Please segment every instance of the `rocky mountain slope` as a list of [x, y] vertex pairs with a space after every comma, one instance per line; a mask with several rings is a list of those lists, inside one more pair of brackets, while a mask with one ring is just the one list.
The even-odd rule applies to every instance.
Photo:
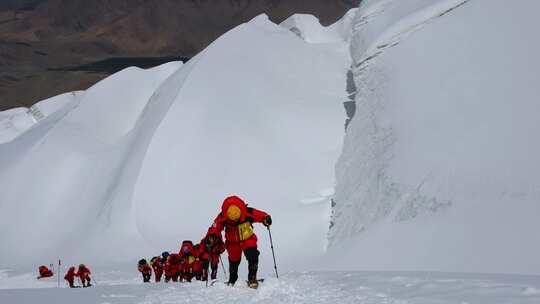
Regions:
[[99, 73], [90, 73], [76, 67], [94, 62], [117, 57], [166, 57], [163, 61], [170, 61], [171, 56], [193, 56], [226, 31], [262, 13], [268, 14], [273, 21], [278, 22], [295, 13], [309, 13], [318, 16], [325, 25], [334, 22], [359, 1], [341, 0], [284, 1], [280, 0], [180, 0], [147, 1], [139, 0], [98, 0], [94, 1], [74, 0], [28, 0], [24, 1], [2, 1], [0, 7], [0, 110], [21, 106], [28, 106], [39, 100], [67, 91], [83, 89], [115, 71], [103, 71]]

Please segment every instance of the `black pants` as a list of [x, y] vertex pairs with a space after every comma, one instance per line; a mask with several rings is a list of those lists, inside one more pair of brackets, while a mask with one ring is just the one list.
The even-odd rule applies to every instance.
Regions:
[[143, 278], [143, 282], [150, 282], [151, 276], [151, 274], [146, 274], [144, 273], [142, 274]]
[[217, 279], [217, 272], [218, 266], [216, 263], [215, 265], [211, 265], [211, 279], [213, 280]]
[[212, 265], [209, 265], [210, 264], [208, 260], [204, 261], [203, 260], [203, 265], [202, 280], [205, 281], [207, 280], [208, 276], [208, 274], [209, 266], [211, 267], [211, 279], [213, 280], [217, 279], [217, 275], [218, 263], [217, 263], [213, 261]]
[[[248, 262], [248, 281], [257, 281], [257, 276], [259, 257], [260, 252], [258, 251], [256, 247], [251, 247], [244, 250], [244, 254]], [[238, 268], [241, 261], [233, 262], [229, 260], [229, 271], [230, 275], [229, 280], [229, 284], [233, 284], [237, 281], [238, 277]]]

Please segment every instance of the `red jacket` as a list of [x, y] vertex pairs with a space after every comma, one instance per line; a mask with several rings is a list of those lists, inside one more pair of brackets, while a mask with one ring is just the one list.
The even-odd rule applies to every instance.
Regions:
[[[222, 205], [222, 210], [215, 219], [212, 227], [220, 234], [225, 229], [225, 239], [230, 242], [239, 242], [244, 241], [247, 239], [241, 240], [238, 226], [242, 224], [262, 222], [268, 215], [267, 213], [247, 206], [243, 200], [236, 196], [232, 196], [225, 199]], [[241, 211], [241, 215], [238, 221], [234, 222], [227, 218], [227, 209], [232, 205], [237, 206]], [[256, 238], [255, 233], [249, 238]]]
[[196, 244], [198, 245], [193, 246], [193, 256], [197, 259], [201, 259], [201, 257], [204, 257], [205, 251], [204, 253], [204, 248], [201, 248], [201, 244]]
[[[200, 257], [206, 261], [208, 259], [210, 252], [213, 256], [213, 258], [222, 254], [225, 250], [225, 246], [220, 232], [214, 227], [210, 227], [208, 231], [206, 236], [201, 240], [200, 244], [201, 252]], [[209, 247], [209, 240], [213, 236], [213, 242]]]
[[177, 275], [180, 270], [180, 256], [177, 254], [174, 253], [170, 254], [166, 262], [165, 263], [163, 268], [166, 275], [167, 276], [171, 277]]
[[38, 268], [40, 276], [40, 278], [52, 277], [54, 273], [45, 266], [43, 265]]
[[202, 271], [203, 267], [201, 260], [201, 256], [203, 252], [203, 250], [194, 248], [193, 257], [194, 257], [194, 261], [192, 265], [191, 265], [193, 273], [194, 272], [198, 272]]
[[179, 253], [182, 266], [182, 267], [186, 272], [189, 267], [194, 261], [198, 253], [195, 249], [191, 241], [184, 241], [181, 246], [180, 251]]
[[152, 272], [152, 268], [147, 264], [143, 264], [145, 265], [139, 265], [138, 267], [138, 271], [144, 274], [151, 274]]
[[203, 241], [206, 239], [203, 239], [199, 244], [198, 256], [199, 260], [204, 261], [204, 260], [208, 260], [208, 252], [206, 249], [206, 243]]
[[195, 251], [194, 247], [191, 241], [184, 241], [181, 246], [179, 254], [181, 258], [182, 259], [190, 255], [192, 255], [196, 252]]
[[156, 274], [159, 274], [163, 272], [163, 265], [160, 257], [157, 257], [157, 258], [151, 261], [150, 264], [151, 265], [153, 269]]
[[76, 267], [70, 267], [64, 278], [66, 280], [70, 282], [73, 282], [74, 279], [77, 275], [75, 268]]
[[78, 269], [77, 276], [78, 276], [82, 279], [84, 279], [88, 278], [91, 274], [91, 273], [90, 269], [83, 265], [82, 264], [82, 268], [81, 265]]

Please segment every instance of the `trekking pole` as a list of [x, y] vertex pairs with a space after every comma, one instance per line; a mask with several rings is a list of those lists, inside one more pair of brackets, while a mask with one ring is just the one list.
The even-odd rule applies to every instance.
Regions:
[[220, 262], [226, 279], [227, 277], [227, 272], [226, 272], [224, 264], [220, 256], [219, 258]]
[[210, 267], [211, 270], [212, 260], [211, 254], [209, 254], [208, 257], [208, 262], [209, 260], [208, 266], [210, 266], [206, 268], [206, 287], [208, 287], [209, 275], [208, 271]]
[[58, 268], [57, 272], [58, 280], [58, 288], [60, 288], [60, 281], [61, 265], [61, 261], [62, 260], [58, 259]]
[[267, 226], [271, 247], [272, 254], [273, 258], [275, 272], [276, 274], [276, 278], [279, 278], [278, 273], [276, 261], [275, 256], [273, 244], [272, 237], [271, 233], [270, 228], [271, 227]]

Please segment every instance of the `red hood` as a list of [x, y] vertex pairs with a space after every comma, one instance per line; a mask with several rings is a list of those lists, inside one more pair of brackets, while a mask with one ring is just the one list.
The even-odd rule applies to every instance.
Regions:
[[187, 247], [188, 250], [190, 254], [191, 253], [194, 251], [194, 247], [192, 242], [190, 241], [184, 241], [181, 246], [180, 249], [179, 254], [182, 254], [183, 250], [183, 249]]
[[241, 209], [241, 216], [239, 220], [242, 222], [245, 220], [245, 215], [247, 212], [247, 206], [245, 202], [240, 198], [237, 196], [230, 196], [225, 199], [222, 205], [222, 214], [226, 219], [227, 217], [227, 209], [232, 205], [234, 205]]

